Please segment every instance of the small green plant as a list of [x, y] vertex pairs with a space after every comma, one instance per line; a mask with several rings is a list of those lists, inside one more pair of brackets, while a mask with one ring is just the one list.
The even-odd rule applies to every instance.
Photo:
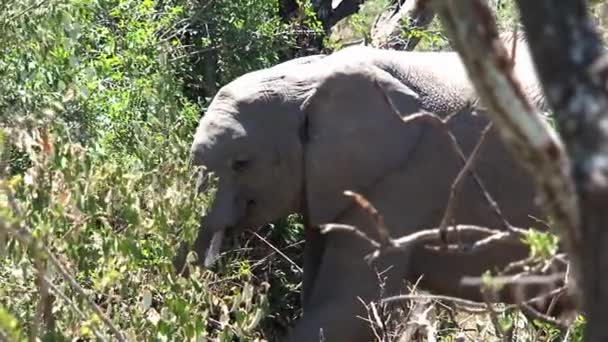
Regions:
[[557, 252], [559, 245], [559, 237], [551, 232], [544, 232], [532, 229], [529, 229], [521, 240], [530, 247], [530, 258], [537, 258], [543, 260], [550, 260]]

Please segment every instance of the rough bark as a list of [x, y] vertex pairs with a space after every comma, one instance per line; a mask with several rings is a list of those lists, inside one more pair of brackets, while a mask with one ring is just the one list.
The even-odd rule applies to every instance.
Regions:
[[501, 40], [491, 11], [483, 0], [434, 0], [430, 3], [438, 13], [452, 44], [460, 55], [483, 104], [488, 108], [488, 113], [512, 152], [528, 167], [534, 170], [535, 181], [540, 191], [542, 203], [546, 212], [552, 219], [552, 227], [559, 234], [570, 257], [573, 278], [571, 282], [572, 288], [576, 288], [576, 280], [580, 280], [581, 264], [581, 247], [580, 220], [576, 190], [571, 178], [570, 162], [563, 145], [553, 130], [541, 119], [541, 115], [526, 97], [517, 80], [517, 76], [513, 72], [513, 62], [507, 49]]
[[608, 79], [608, 58], [605, 54], [599, 35], [589, 15], [585, 0], [562, 0], [558, 1], [544, 0], [517, 0], [518, 4], [537, 70], [549, 103], [554, 110], [560, 133], [571, 157], [573, 166], [572, 173], [580, 200], [580, 214], [582, 237], [582, 278], [583, 306], [588, 322], [585, 333], [587, 341], [603, 341], [608, 339], [608, 328], [605, 323], [608, 312], [608, 229], [608, 143], [608, 96], [606, 90]]

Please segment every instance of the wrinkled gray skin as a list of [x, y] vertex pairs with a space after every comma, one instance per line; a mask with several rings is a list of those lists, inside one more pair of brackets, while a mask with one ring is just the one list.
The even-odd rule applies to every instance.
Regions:
[[[449, 121], [449, 126], [466, 154], [470, 153], [487, 121], [484, 113], [468, 109], [477, 98], [456, 53], [400, 52], [353, 46], [329, 56], [313, 57], [301, 63], [297, 60], [242, 76], [220, 90], [200, 122], [192, 147], [194, 163], [203, 166], [218, 177], [216, 198], [203, 220], [194, 248], [209, 267], [216, 258], [225, 232], [233, 233], [267, 223], [296, 212], [304, 215], [307, 225], [302, 299], [305, 313], [289, 336], [289, 341], [317, 341], [320, 329], [326, 341], [367, 341], [371, 339], [369, 324], [355, 316], [366, 316], [366, 312], [358, 297], [369, 303], [380, 295], [377, 271], [385, 278], [384, 296], [404, 290], [403, 279], [415, 281], [422, 275], [421, 287], [432, 292], [479, 300], [479, 288], [459, 286], [460, 278], [465, 275], [478, 276], [486, 271], [526, 256], [528, 251], [518, 243], [507, 243], [473, 253], [455, 255], [435, 252], [418, 246], [408, 251], [383, 257], [371, 267], [363, 259], [370, 250], [368, 245], [350, 233], [334, 232], [322, 236], [315, 227], [328, 222], [354, 224], [371, 236], [376, 236], [372, 221], [342, 193], [347, 189], [363, 193], [382, 213], [393, 237], [438, 226], [447, 203], [450, 186], [463, 164], [450, 146], [449, 136], [437, 125], [437, 118], [421, 111], [437, 113], [441, 117], [459, 111]], [[532, 224], [527, 215], [540, 216], [530, 175], [513, 159], [493, 130], [488, 136], [475, 167], [485, 185], [500, 205], [506, 217], [516, 226], [527, 227]], [[495, 228], [501, 228], [472, 179], [468, 176], [458, 197], [454, 217], [455, 223], [480, 225]], [[543, 106], [530, 61], [517, 58], [516, 70], [528, 94]], [[514, 301], [506, 287], [502, 301]], [[460, 239], [466, 242], [480, 237], [464, 235]], [[394, 112], [387, 99], [399, 110]]]

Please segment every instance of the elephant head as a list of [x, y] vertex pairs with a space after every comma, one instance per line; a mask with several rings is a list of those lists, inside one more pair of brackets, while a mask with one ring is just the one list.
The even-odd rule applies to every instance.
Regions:
[[[356, 138], [358, 124], [344, 122], [342, 113], [354, 109], [360, 112], [362, 107], [368, 109], [367, 115], [378, 105], [388, 106], [386, 100], [377, 90], [375, 98], [369, 95], [365, 99], [349, 98], [328, 94], [333, 91], [328, 86], [328, 77], [341, 78], [340, 73], [301, 64], [289, 67], [281, 66], [244, 75], [222, 88], [213, 100], [199, 123], [192, 146], [193, 162], [217, 177], [217, 187], [213, 203], [203, 218], [194, 249], [204, 258], [204, 265], [209, 267], [217, 257], [225, 233], [235, 234], [247, 228], [253, 228], [293, 213], [305, 214], [315, 225], [332, 218], [330, 213], [336, 213], [344, 200], [336, 198], [349, 177], [346, 169], [335, 170], [346, 178], [341, 180], [327, 174], [322, 163], [329, 163], [330, 154], [341, 149], [363, 148], [368, 142], [347, 139], [345, 135], [351, 134]], [[357, 64], [349, 67], [376, 77], [403, 112], [410, 114], [419, 109], [416, 94], [378, 68]], [[387, 122], [379, 116], [366, 118], [380, 133]], [[323, 198], [324, 202], [310, 205], [306, 197]], [[319, 97], [327, 97], [323, 110], [317, 110]], [[393, 112], [387, 119], [396, 123], [401, 119]], [[318, 173], [313, 180], [304, 176]], [[325, 115], [328, 109], [337, 115]], [[338, 143], [328, 150], [333, 140]], [[363, 157], [352, 155], [345, 159]], [[348, 162], [340, 168], [349, 168]], [[361, 174], [353, 177], [368, 177]], [[338, 97], [337, 101], [328, 97]]]
[[[298, 107], [298, 98], [304, 95], [306, 89], [294, 90], [293, 81], [282, 77], [256, 77], [262, 74], [245, 76], [223, 88], [216, 96], [199, 124], [192, 147], [194, 165], [205, 165], [205, 172], [212, 172], [218, 181], [215, 197], [211, 206], [201, 223], [201, 230], [195, 244], [197, 252], [205, 254], [205, 266], [209, 266], [217, 255], [225, 232], [235, 233], [246, 228], [252, 228], [300, 210], [302, 199], [302, 142], [298, 133], [303, 124], [304, 117]], [[288, 93], [288, 88], [302, 93]], [[281, 92], [273, 91], [278, 85]]]

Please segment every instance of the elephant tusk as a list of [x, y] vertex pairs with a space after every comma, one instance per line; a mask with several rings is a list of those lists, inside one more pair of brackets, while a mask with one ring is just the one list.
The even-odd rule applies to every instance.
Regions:
[[224, 229], [219, 231], [215, 232], [213, 236], [209, 247], [205, 256], [204, 265], [207, 268], [211, 266], [215, 262], [219, 256], [219, 254], [224, 234]]

